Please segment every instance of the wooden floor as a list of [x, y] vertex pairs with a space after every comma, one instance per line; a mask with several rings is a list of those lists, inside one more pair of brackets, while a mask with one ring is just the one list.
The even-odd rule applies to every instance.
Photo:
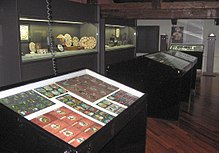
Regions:
[[147, 134], [146, 153], [219, 153], [219, 76], [215, 77], [199, 76], [195, 86], [197, 86], [195, 95], [192, 99], [191, 103], [182, 104], [181, 108], [180, 117], [178, 121], [169, 121], [158, 119], [148, 118], [147, 130]]

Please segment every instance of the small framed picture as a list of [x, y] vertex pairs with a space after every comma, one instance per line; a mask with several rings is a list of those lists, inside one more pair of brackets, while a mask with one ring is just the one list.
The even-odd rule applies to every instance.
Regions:
[[183, 33], [184, 27], [176, 26], [174, 26], [173, 25], [171, 34], [172, 38], [172, 43], [183, 43]]
[[24, 42], [29, 42], [29, 25], [27, 24], [21, 24], [20, 27], [20, 40]]

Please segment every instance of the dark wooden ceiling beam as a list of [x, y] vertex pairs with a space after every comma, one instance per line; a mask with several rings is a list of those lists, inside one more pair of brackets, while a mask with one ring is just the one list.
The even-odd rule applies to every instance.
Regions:
[[138, 8], [139, 9], [152, 9], [152, 3], [150, 2], [145, 2], [143, 3], [138, 2], [134, 3], [120, 3], [104, 4], [100, 5], [101, 7], [101, 9], [102, 11], [107, 10], [130, 10]]
[[161, 2], [160, 5], [158, 0], [158, 2], [154, 1], [153, 3], [149, 2], [139, 3], [129, 3], [113, 4], [101, 5], [101, 15], [104, 17], [111, 17], [137, 19], [169, 19], [173, 18], [184, 19], [212, 19], [219, 18], [219, 2], [166, 2]]
[[195, 2], [162, 2], [161, 5], [161, 9], [193, 9], [208, 8], [212, 9], [215, 8], [219, 8], [219, 2], [209, 2], [203, 1], [197, 2], [197, 1]]
[[182, 19], [212, 19], [219, 18], [219, 9], [183, 9], [177, 10], [173, 9], [175, 10], [134, 10], [130, 12], [122, 10], [118, 11], [111, 11], [107, 12], [107, 11], [102, 12], [102, 17], [106, 17], [104, 18], [111, 17], [119, 18], [136, 19], [175, 19], [173, 18]]

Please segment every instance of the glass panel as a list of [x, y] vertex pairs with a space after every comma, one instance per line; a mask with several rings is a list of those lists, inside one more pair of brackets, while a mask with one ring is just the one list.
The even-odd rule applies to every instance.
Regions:
[[197, 62], [197, 57], [195, 57], [193, 56], [182, 52], [169, 50], [170, 51], [165, 52], [167, 53], [180, 58], [191, 62]]
[[162, 53], [158, 53], [146, 55], [146, 57], [147, 57], [151, 59], [159, 62], [172, 67], [172, 68], [176, 68], [183, 71], [190, 63], [181, 59], [175, 57], [161, 52]]
[[[91, 52], [97, 52], [97, 25], [90, 23], [75, 22], [65, 21], [52, 21], [52, 33], [54, 45], [54, 50], [56, 53], [56, 57], [71, 56], [77, 54], [85, 54]], [[51, 58], [48, 48], [48, 21], [39, 19], [20, 18], [20, 34], [22, 38], [20, 43], [21, 49], [22, 61], [27, 61], [44, 59]]]
[[117, 49], [131, 47], [135, 47], [136, 37], [136, 32], [134, 28], [132, 27], [125, 26], [115, 25], [106, 24], [105, 31], [105, 43], [106, 51], [108, 51], [112, 49]]

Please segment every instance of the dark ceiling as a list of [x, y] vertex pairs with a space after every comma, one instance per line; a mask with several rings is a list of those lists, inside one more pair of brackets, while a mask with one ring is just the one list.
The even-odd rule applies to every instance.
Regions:
[[112, 3], [112, 1], [108, 4], [100, 4], [102, 18], [103, 17], [107, 18], [112, 17], [122, 18], [137, 19], [175, 19], [173, 18], [182, 19], [219, 19], [219, 1], [217, 0], [183, 0], [135, 0], [137, 1], [131, 0], [114, 0], [114, 2], [122, 2], [120, 3]]
[[[217, 0], [161, 0], [164, 2], [181, 2], [188, 1], [186, 2], [191, 1], [207, 1], [205, 2], [214, 1], [219, 1]], [[143, 0], [146, 2], [150, 2], [154, 0], [152, 0]]]

